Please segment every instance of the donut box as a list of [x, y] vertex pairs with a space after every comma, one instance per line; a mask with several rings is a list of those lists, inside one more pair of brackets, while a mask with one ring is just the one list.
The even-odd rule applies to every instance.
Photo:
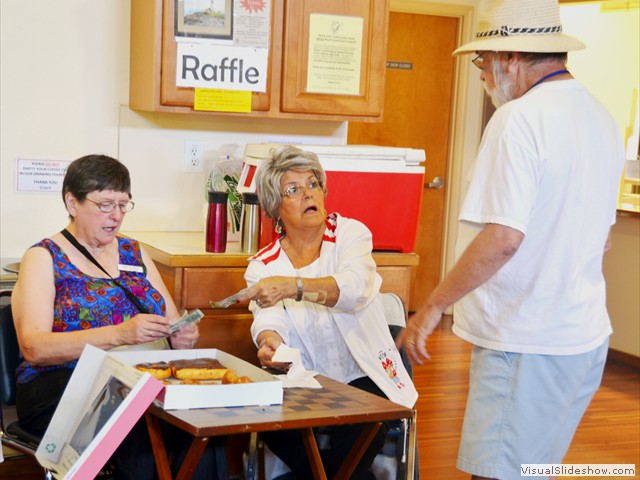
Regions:
[[173, 360], [205, 358], [214, 358], [227, 368], [233, 370], [239, 377], [246, 376], [251, 379], [252, 383], [233, 384], [203, 383], [195, 385], [179, 384], [168, 382], [156, 398], [156, 404], [167, 410], [241, 406], [282, 404], [283, 396], [283, 386], [282, 381], [273, 375], [239, 358], [217, 349], [194, 349], [190, 350], [121, 351], [110, 352], [109, 355], [129, 365], [133, 366], [142, 363], [169, 362]]
[[66, 480], [81, 480], [94, 478], [133, 426], [144, 414], [148, 407], [163, 390], [163, 384], [147, 373], [143, 373], [116, 359], [105, 351], [87, 344], [80, 358], [36, 453], [36, 458], [41, 465], [54, 473], [54, 477]]
[[[153, 402], [166, 409], [185, 409], [282, 404], [283, 389], [281, 380], [245, 361], [216, 349], [185, 350], [105, 351], [87, 344], [80, 358], [36, 453], [38, 463], [54, 472], [54, 477], [66, 480], [83, 480], [95, 477], [127, 434]], [[209, 385], [169, 385], [133, 367], [139, 363], [178, 360], [195, 358], [215, 358], [226, 367], [233, 370], [239, 376], [248, 376], [253, 383]]]

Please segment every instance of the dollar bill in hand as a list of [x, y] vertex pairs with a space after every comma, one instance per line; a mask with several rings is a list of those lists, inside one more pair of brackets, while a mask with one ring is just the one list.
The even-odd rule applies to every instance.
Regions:
[[225, 309], [232, 305], [236, 303], [239, 297], [245, 294], [249, 289], [248, 287], [222, 300], [218, 301], [210, 301], [211, 308], [221, 308]]
[[199, 321], [204, 315], [199, 309], [196, 309], [191, 312], [187, 312], [177, 321], [169, 326], [171, 331], [171, 335], [173, 334], [182, 328], [188, 325]]

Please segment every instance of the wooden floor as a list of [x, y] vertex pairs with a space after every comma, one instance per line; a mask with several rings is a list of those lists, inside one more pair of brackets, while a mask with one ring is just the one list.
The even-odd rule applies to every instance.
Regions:
[[[459, 437], [461, 429], [467, 391], [469, 362], [471, 346], [451, 333], [451, 321], [448, 317], [428, 340], [428, 350], [432, 358], [426, 365], [414, 367], [414, 379], [420, 395], [418, 402], [418, 437], [420, 457], [420, 472], [422, 480], [448, 480], [469, 479], [468, 475], [458, 471], [455, 467]], [[607, 363], [602, 384], [585, 414], [563, 463], [583, 464], [588, 463], [611, 464], [636, 464], [636, 480], [640, 472], [640, 372], [636, 369], [616, 363]], [[582, 479], [587, 477], [560, 477]]]
[[[432, 358], [426, 365], [415, 367], [414, 376], [420, 395], [418, 402], [418, 433], [421, 480], [449, 480], [468, 479], [469, 477], [456, 469], [455, 464], [467, 390], [470, 346], [451, 333], [451, 322], [448, 318], [429, 340], [428, 348]], [[640, 475], [640, 371], [623, 365], [612, 363], [607, 365], [602, 385], [585, 415], [564, 463], [620, 463], [636, 465], [636, 472]], [[0, 476], [3, 480], [42, 478], [32, 461], [0, 463]], [[581, 480], [587, 477], [575, 477], [576, 480]]]

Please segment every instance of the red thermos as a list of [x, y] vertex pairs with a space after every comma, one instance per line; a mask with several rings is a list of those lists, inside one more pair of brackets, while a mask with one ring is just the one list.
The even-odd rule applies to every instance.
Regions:
[[228, 193], [219, 191], [208, 191], [208, 208], [206, 228], [206, 252], [222, 253], [226, 251], [227, 233], [227, 207]]

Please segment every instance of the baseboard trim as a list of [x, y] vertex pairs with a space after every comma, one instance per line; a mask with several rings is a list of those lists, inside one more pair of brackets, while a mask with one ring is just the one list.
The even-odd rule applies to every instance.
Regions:
[[640, 357], [621, 351], [609, 348], [608, 353], [607, 361], [625, 365], [634, 369], [640, 371]]

